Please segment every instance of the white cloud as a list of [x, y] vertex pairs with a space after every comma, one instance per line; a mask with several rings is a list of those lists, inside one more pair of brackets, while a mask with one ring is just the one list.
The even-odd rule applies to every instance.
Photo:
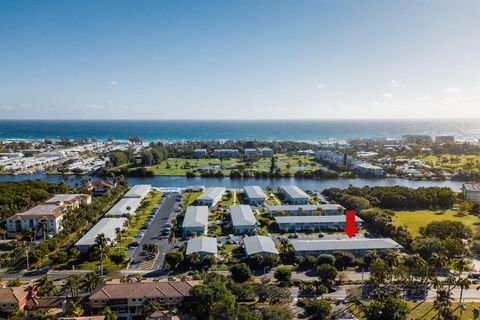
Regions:
[[464, 61], [466, 62], [464, 63], [469, 63], [471, 59], [470, 55], [469, 57], [468, 55], [467, 57], [465, 57]]
[[390, 83], [389, 83], [392, 88], [397, 88], [406, 86], [405, 85], [405, 84], [400, 82], [396, 80], [391, 80]]
[[118, 86], [118, 81], [114, 80], [111, 81], [107, 83], [109, 86], [115, 87]]
[[322, 89], [326, 88], [324, 87], [326, 86], [322, 83], [318, 83], [320, 84], [317, 84], [317, 88]]
[[449, 88], [448, 88], [444, 90], [447, 94], [460, 94], [462, 93], [461, 89], [453, 87]]
[[393, 99], [393, 94], [389, 92], [385, 92], [382, 96], [382, 99], [388, 101], [392, 101]]

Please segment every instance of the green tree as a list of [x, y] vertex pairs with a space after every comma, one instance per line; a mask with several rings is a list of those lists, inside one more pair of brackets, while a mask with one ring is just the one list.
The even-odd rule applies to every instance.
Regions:
[[285, 266], [281, 266], [283, 267], [279, 267], [275, 270], [274, 275], [275, 279], [280, 282], [289, 282], [291, 279], [292, 274], [291, 270], [287, 267]]
[[234, 281], [237, 282], [244, 282], [250, 279], [252, 275], [250, 268], [244, 263], [240, 263], [234, 265], [230, 267], [231, 276]]
[[64, 287], [65, 290], [70, 292], [70, 296], [73, 297], [77, 297], [78, 295], [79, 288], [81, 287], [82, 281], [82, 280], [78, 275], [74, 274], [70, 276], [69, 276], [66, 281]]
[[330, 301], [315, 299], [311, 299], [306, 302], [305, 306], [305, 310], [308, 317], [313, 320], [325, 320], [330, 319], [332, 311], [332, 306]]
[[234, 295], [226, 288], [224, 284], [214, 281], [214, 282], [193, 287], [190, 291], [193, 300], [197, 302], [195, 312], [196, 317], [200, 320], [231, 319], [234, 320], [236, 313], [236, 300]]
[[106, 306], [103, 310], [103, 315], [105, 316], [105, 320], [117, 320], [118, 316], [114, 311], [113, 312], [109, 306]]
[[327, 264], [323, 264], [319, 266], [318, 265], [317, 270], [318, 276], [321, 283], [328, 287], [332, 285], [334, 282], [336, 278], [338, 272], [336, 268], [334, 266]]
[[66, 305], [66, 313], [68, 316], [75, 317], [81, 317], [84, 313], [84, 309], [78, 304], [71, 300], [69, 300]]
[[279, 305], [281, 306], [268, 306], [261, 308], [261, 312], [262, 320], [289, 320], [294, 319], [294, 315], [292, 311], [289, 306], [283, 305]]
[[370, 302], [361, 306], [361, 309], [364, 313], [367, 319], [372, 320], [402, 320], [406, 319], [409, 312], [408, 306], [403, 300], [399, 298], [394, 294], [390, 292], [384, 291], [377, 291], [372, 294], [370, 298]]

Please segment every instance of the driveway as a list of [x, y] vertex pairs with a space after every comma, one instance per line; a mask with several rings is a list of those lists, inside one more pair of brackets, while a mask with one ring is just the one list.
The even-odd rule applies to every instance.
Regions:
[[165, 253], [172, 250], [173, 244], [168, 244], [168, 236], [161, 236], [160, 233], [165, 224], [172, 221], [175, 216], [174, 208], [176, 203], [176, 198], [179, 193], [172, 193], [165, 197], [163, 204], [157, 203], [156, 207], [158, 211], [150, 226], [147, 230], [139, 245], [136, 249], [132, 257], [132, 261], [130, 265], [130, 269], [138, 269], [141, 262], [143, 261], [142, 248], [144, 244], [156, 244], [159, 248], [159, 253], [156, 259], [151, 265], [151, 269], [157, 269], [162, 267], [164, 262]]

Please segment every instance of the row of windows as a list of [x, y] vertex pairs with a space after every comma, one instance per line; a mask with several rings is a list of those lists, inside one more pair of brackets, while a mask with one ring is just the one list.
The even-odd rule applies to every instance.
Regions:
[[[143, 298], [132, 298], [132, 302], [142, 302], [143, 300]], [[95, 304], [100, 304], [98, 303], [105, 304], [106, 302], [106, 300], [94, 300]], [[150, 301], [155, 301], [158, 299], [149, 297], [147, 298], [145, 298], [145, 300]], [[159, 297], [160, 301], [165, 301], [165, 298], [163, 297]], [[168, 297], [168, 301], [173, 301], [173, 297]], [[181, 301], [181, 297], [176, 297], [176, 301]]]

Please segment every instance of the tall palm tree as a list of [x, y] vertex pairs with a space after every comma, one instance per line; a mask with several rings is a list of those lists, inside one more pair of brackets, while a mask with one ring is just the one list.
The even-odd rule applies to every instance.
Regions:
[[122, 229], [119, 227], [118, 226], [115, 230], [115, 234], [117, 243], [121, 243], [122, 239]]
[[78, 291], [81, 285], [82, 281], [80, 277], [78, 275], [74, 274], [67, 278], [67, 280], [64, 286], [64, 288], [65, 290], [70, 292], [72, 298], [78, 296]]
[[103, 263], [106, 258], [107, 258], [108, 254], [108, 247], [109, 239], [102, 233], [96, 236], [94, 247], [93, 245], [93, 254], [99, 259], [100, 263], [100, 276], [104, 277], [103, 276]]
[[457, 259], [454, 261], [452, 267], [453, 265], [454, 270], [458, 271], [458, 272], [459, 277], [461, 273], [468, 269], [469, 265], [468, 261], [466, 259], [462, 258], [458, 259]]
[[100, 276], [95, 272], [89, 272], [82, 280], [82, 288], [86, 289], [89, 293], [92, 293], [95, 288], [97, 287], [101, 280]]
[[471, 284], [472, 284], [470, 280], [466, 278], [460, 278], [457, 282], [457, 286], [461, 287], [460, 288], [460, 292], [459, 301], [460, 305], [462, 303], [463, 293], [464, 290], [468, 290], [469, 289]]
[[23, 234], [24, 239], [28, 242], [32, 242], [37, 239], [35, 239], [35, 231], [31, 228], [30, 227], [26, 229], [25, 230]]
[[43, 239], [46, 240], [46, 232], [48, 228], [48, 225], [47, 220], [43, 219], [39, 221], [36, 227], [37, 231], [41, 231], [43, 234]]
[[437, 295], [436, 299], [433, 303], [433, 308], [437, 313], [437, 317], [435, 318], [442, 319], [454, 319], [453, 315], [452, 304], [452, 295], [450, 291], [443, 289], [439, 289], [441, 290], [437, 290]]

